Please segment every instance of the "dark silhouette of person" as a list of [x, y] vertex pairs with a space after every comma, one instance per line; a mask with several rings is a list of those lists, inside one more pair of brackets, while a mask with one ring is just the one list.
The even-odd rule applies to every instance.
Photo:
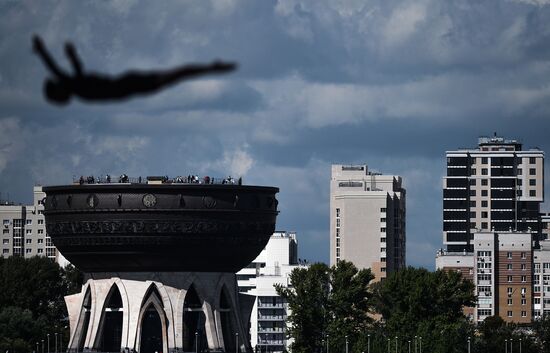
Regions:
[[54, 76], [45, 80], [44, 87], [44, 94], [49, 101], [58, 105], [68, 104], [72, 96], [76, 96], [86, 101], [105, 101], [122, 100], [135, 95], [143, 95], [153, 93], [160, 89], [184, 80], [207, 74], [218, 74], [230, 72], [236, 69], [237, 65], [229, 62], [215, 61], [210, 64], [193, 64], [183, 65], [172, 69], [147, 71], [129, 71], [117, 76], [112, 76], [95, 73], [86, 73], [73, 45], [69, 43], [65, 43], [65, 53], [70, 61], [74, 71], [72, 75], [61, 69], [48, 52], [39, 36], [33, 36], [33, 50], [41, 59]]

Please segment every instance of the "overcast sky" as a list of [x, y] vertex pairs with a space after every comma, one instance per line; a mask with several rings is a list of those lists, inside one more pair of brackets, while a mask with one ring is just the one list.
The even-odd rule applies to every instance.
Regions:
[[[445, 172], [445, 150], [476, 146], [478, 136], [497, 134], [522, 140], [526, 148], [537, 147], [550, 152], [550, 0], [509, 0], [461, 1], [419, 0], [409, 1], [325, 0], [235, 1], [231, 0], [161, 1], [31, 1], [0, 0], [0, 195], [18, 202], [31, 202], [33, 184], [68, 184], [74, 175], [103, 174], [156, 175], [243, 175], [245, 183], [280, 187], [278, 229], [298, 231], [300, 257], [313, 261], [329, 261], [329, 184], [331, 163], [365, 163], [373, 170], [402, 176], [407, 190], [407, 264], [433, 268], [435, 251], [442, 246], [442, 177]], [[42, 95], [42, 84], [48, 73], [31, 51], [31, 34], [39, 33], [60, 64], [69, 67], [62, 48], [66, 40], [74, 42], [87, 70], [115, 74], [131, 69], [167, 68], [190, 62], [207, 62], [217, 59], [238, 61], [239, 70], [231, 75], [205, 78], [183, 83], [150, 97], [133, 99], [121, 104], [84, 104], [76, 100], [64, 109], [47, 104]]]

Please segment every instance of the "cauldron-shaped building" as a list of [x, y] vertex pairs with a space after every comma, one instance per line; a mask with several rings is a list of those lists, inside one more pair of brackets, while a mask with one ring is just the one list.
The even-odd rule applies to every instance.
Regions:
[[133, 351], [141, 353], [166, 352], [251, 352], [248, 336], [248, 324], [254, 298], [238, 292], [235, 276], [235, 272], [248, 265], [265, 246], [275, 228], [277, 212], [276, 188], [227, 184], [169, 183], [152, 184], [130, 183], [104, 183], [46, 187], [45, 212], [47, 231], [58, 249], [69, 261], [86, 274], [86, 281], [80, 293], [66, 297], [71, 331], [69, 350], [110, 352]]

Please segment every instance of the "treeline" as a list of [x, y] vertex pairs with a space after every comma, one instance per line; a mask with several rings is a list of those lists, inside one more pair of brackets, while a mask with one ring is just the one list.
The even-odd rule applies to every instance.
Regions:
[[35, 257], [27, 259], [20, 257], [0, 258], [0, 352], [31, 352], [37, 350], [41, 352], [44, 343], [44, 352], [47, 352], [47, 342], [49, 333], [50, 347], [50, 352], [54, 352], [57, 332], [58, 350], [67, 345], [69, 337], [68, 320], [63, 296], [80, 291], [82, 280], [82, 274], [72, 266], [63, 269], [55, 262], [45, 257]]
[[346, 352], [346, 344], [350, 353], [367, 352], [370, 343], [370, 353], [396, 352], [405, 353], [416, 353], [424, 352], [429, 353], [468, 353], [468, 339], [470, 343], [470, 353], [504, 353], [507, 344], [509, 352], [518, 352], [521, 341], [521, 353], [550, 353], [550, 318], [537, 322], [531, 327], [523, 327], [513, 324], [507, 324], [499, 317], [490, 317], [477, 327], [463, 313], [464, 306], [475, 306], [474, 285], [469, 281], [464, 280], [459, 273], [438, 271], [434, 272], [410, 267], [391, 274], [382, 282], [372, 283], [374, 277], [369, 269], [359, 270], [350, 262], [342, 261], [332, 268], [324, 264], [314, 264], [308, 268], [296, 268], [291, 275], [292, 288], [277, 287], [278, 293], [287, 300], [290, 310], [288, 336], [294, 340], [291, 347], [292, 353], [329, 353]]

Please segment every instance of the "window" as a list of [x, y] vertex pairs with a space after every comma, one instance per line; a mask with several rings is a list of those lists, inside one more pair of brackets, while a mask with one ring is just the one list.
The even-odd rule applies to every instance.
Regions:
[[26, 219], [26, 225], [28, 225], [32, 224], [32, 220], [30, 219]]
[[9, 253], [9, 249], [3, 249], [3, 254], [8, 254]]
[[488, 316], [492, 315], [491, 309], [478, 309], [478, 315], [481, 316]]
[[482, 213], [481, 211], [482, 217], [483, 218], [488, 218], [488, 212], [484, 211]]
[[529, 171], [529, 175], [536, 175], [536, 169], [534, 168], [530, 168]]
[[486, 222], [482, 222], [481, 224], [481, 228], [484, 229], [488, 229], [488, 223]]
[[486, 190], [482, 190], [481, 195], [482, 196], [488, 196], [488, 191]]
[[336, 208], [336, 217], [340, 217], [340, 209], [338, 208]]
[[476, 184], [476, 179], [470, 179], [469, 183], [471, 186], [475, 186]]
[[536, 162], [536, 157], [529, 157], [529, 163], [531, 164], [535, 164]]
[[3, 239], [3, 244], [9, 244], [9, 239]]
[[521, 252], [521, 259], [526, 259], [526, 253], [525, 252]]
[[43, 243], [43, 239], [37, 239], [37, 243], [40, 244], [42, 244]]
[[43, 234], [44, 232], [44, 230], [42, 229], [38, 229], [38, 234]]
[[25, 239], [25, 243], [27, 244], [31, 244], [32, 243], [32, 239]]
[[31, 253], [32, 250], [27, 248], [26, 250], [25, 248], [25, 253], [29, 254], [27, 253]]
[[386, 272], [386, 267], [381, 267], [381, 272]]
[[473, 168], [472, 167], [470, 175], [471, 174], [472, 175], [476, 175], [476, 170], [477, 169]]
[[507, 315], [508, 317], [512, 317], [513, 313], [512, 315], [512, 311], [507, 311]]
[[520, 196], [521, 198], [522, 194], [522, 190], [517, 190], [517, 196]]
[[382, 237], [381, 240], [382, 243], [385, 243], [386, 242], [386, 238], [384, 237]]
[[475, 201], [470, 201], [469, 204], [470, 207], [476, 207], [476, 201], [474, 200]]
[[521, 277], [521, 282], [525, 283], [526, 281], [527, 276], [523, 275]]
[[380, 231], [385, 233], [386, 232], [386, 228], [385, 227], [381, 227], [383, 228], [380, 228]]
[[386, 208], [382, 208], [381, 207], [380, 212], [385, 212], [388, 210]]
[[529, 192], [529, 196], [534, 197], [536, 196], [536, 190], [530, 190]]
[[524, 298], [522, 299], [521, 300], [521, 305], [526, 305], [527, 303], [526, 299]]
[[522, 317], [526, 317], [527, 316], [527, 312], [525, 311], [521, 311], [521, 315]]
[[481, 204], [482, 207], [488, 207], [488, 201], [484, 200], [486, 201], [482, 201]]
[[512, 252], [507, 252], [507, 259], [512, 259]]
[[45, 212], [42, 210], [38, 210], [38, 214], [41, 215]]
[[513, 303], [513, 299], [509, 298], [507, 300], [507, 305], [512, 305]]
[[512, 269], [512, 264], [507, 264], [507, 270], [512, 270], [513, 268]]
[[470, 190], [470, 196], [476, 196], [476, 190]]
[[3, 229], [3, 234], [8, 234], [9, 233], [9, 229]]
[[336, 227], [340, 227], [341, 224], [340, 219], [341, 218], [337, 218], [336, 221]]
[[42, 219], [40, 219], [36, 222], [39, 224], [44, 224], [44, 220]]
[[532, 186], [536, 186], [536, 179], [529, 179], [529, 185]]
[[509, 275], [508, 274], [507, 279], [508, 282], [512, 282], [513, 280], [513, 276]]
[[482, 168], [481, 172], [482, 170], [482, 175], [488, 175], [488, 169], [486, 168]]
[[472, 229], [476, 228], [476, 223], [475, 222], [471, 222], [470, 224], [470, 228]]
[[27, 234], [31, 234], [32, 233], [32, 229], [26, 229], [25, 232]]
[[481, 185], [483, 186], [487, 186], [488, 184], [488, 180], [486, 179], [482, 179], [481, 181]]
[[471, 213], [470, 211], [470, 218], [476, 218], [476, 212], [472, 211]]
[[482, 157], [481, 160], [482, 160], [482, 164], [487, 164], [488, 162], [488, 158], [486, 157]]
[[386, 252], [386, 247], [381, 247], [381, 252]]
[[522, 170], [523, 169], [519, 168], [517, 170], [517, 175], [522, 175]]
[[37, 252], [38, 254], [42, 254], [43, 253], [43, 249], [38, 249]]
[[521, 266], [521, 270], [526, 270], [526, 264], [522, 263]]
[[381, 257], [381, 262], [386, 262], [386, 257]]
[[380, 222], [386, 222], [386, 218], [382, 218], [381, 217]]
[[540, 298], [533, 298], [534, 302], [534, 304], [540, 304]]
[[523, 182], [522, 184], [522, 179], [517, 179], [517, 184], [518, 186], [522, 186]]

